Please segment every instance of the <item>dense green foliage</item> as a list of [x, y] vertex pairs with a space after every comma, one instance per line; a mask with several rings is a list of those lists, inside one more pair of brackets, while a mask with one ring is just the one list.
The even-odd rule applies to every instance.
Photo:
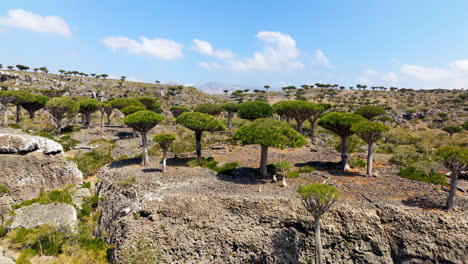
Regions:
[[298, 192], [303, 199], [315, 198], [317, 199], [322, 203], [328, 203], [339, 198], [340, 197], [340, 193], [338, 189], [330, 185], [326, 184], [318, 183], [313, 183], [315, 184], [310, 184], [298, 187]]
[[453, 134], [462, 132], [463, 131], [461, 127], [457, 126], [445, 126], [447, 127], [443, 127], [442, 130], [446, 132], [451, 136], [453, 136]]
[[377, 122], [366, 121], [368, 120], [360, 122], [359, 122], [352, 125], [351, 130], [353, 132], [359, 135], [367, 144], [371, 144], [375, 142], [383, 137], [383, 133], [389, 131], [389, 127]]
[[159, 123], [164, 120], [164, 117], [161, 115], [149, 110], [142, 110], [129, 115], [124, 118], [124, 123], [129, 126], [140, 132], [144, 132], [148, 131]]
[[237, 112], [239, 107], [239, 104], [235, 103], [224, 103], [223, 105], [222, 103], [220, 107], [225, 111], [229, 113]]
[[72, 114], [78, 112], [80, 106], [79, 103], [71, 99], [67, 98], [58, 97], [54, 97], [49, 100], [46, 104], [46, 106], [53, 116], [69, 113]]
[[445, 166], [452, 170], [451, 166], [452, 167], [456, 166], [462, 169], [466, 169], [468, 166], [468, 148], [459, 146], [445, 146], [438, 149], [437, 148], [436, 155], [440, 158], [441, 158], [446, 165]]
[[28, 99], [21, 103], [21, 107], [22, 107], [29, 112], [31, 120], [33, 117], [34, 119], [34, 116], [35, 112], [45, 107], [47, 103], [50, 98], [46, 96], [42, 95], [38, 95], [32, 94], [31, 95]]
[[128, 106], [120, 110], [122, 114], [126, 115], [125, 116], [135, 113], [139, 111], [145, 110], [145, 108], [140, 106]]
[[208, 103], [206, 104], [201, 104], [197, 106], [194, 110], [194, 112], [198, 112], [207, 114], [214, 115], [215, 116], [220, 114], [221, 113], [223, 109], [217, 104]]
[[113, 108], [120, 110], [128, 106], [137, 106], [145, 108], [145, 105], [138, 100], [133, 98], [117, 98], [110, 101], [110, 103]]
[[286, 123], [276, 120], [263, 118], [255, 120], [251, 123], [242, 126], [234, 135], [234, 139], [240, 140], [242, 144], [258, 144], [262, 146], [272, 147], [281, 149], [287, 146], [292, 147], [299, 147], [307, 143], [304, 137]]
[[341, 137], [346, 137], [355, 133], [351, 131], [352, 124], [353, 125], [360, 122], [366, 120], [362, 116], [350, 113], [343, 113], [335, 112], [329, 113], [324, 115], [320, 120], [319, 118], [318, 124], [326, 129], [331, 131]]
[[87, 98], [85, 99], [79, 100], [79, 112], [87, 115], [93, 113], [99, 109], [100, 103], [100, 102], [95, 99]]
[[174, 135], [170, 134], [157, 134], [153, 137], [153, 141], [158, 142], [171, 142], [175, 140], [176, 139]]
[[173, 116], [176, 118], [180, 116], [182, 114], [186, 112], [190, 112], [190, 109], [186, 107], [180, 106], [173, 106], [170, 108], [170, 112], [174, 115]]
[[193, 131], [197, 132], [208, 131], [212, 132], [217, 131], [222, 131], [226, 130], [226, 128], [221, 121], [210, 115], [197, 112], [187, 112], [180, 115], [177, 119], [177, 123]]
[[438, 174], [433, 171], [427, 173], [414, 167], [410, 166], [409, 166], [400, 170], [398, 173], [399, 176], [409, 179], [414, 180], [430, 183], [445, 185], [447, 184], [445, 176], [442, 174]]
[[249, 120], [253, 120], [261, 118], [271, 117], [273, 115], [274, 111], [273, 107], [267, 103], [263, 101], [255, 100], [257, 101], [242, 102], [244, 103], [239, 104], [238, 110], [237, 113], [240, 118], [248, 119]]
[[360, 115], [369, 120], [377, 116], [379, 116], [385, 114], [385, 109], [381, 107], [370, 105], [366, 105], [359, 108], [354, 113]]

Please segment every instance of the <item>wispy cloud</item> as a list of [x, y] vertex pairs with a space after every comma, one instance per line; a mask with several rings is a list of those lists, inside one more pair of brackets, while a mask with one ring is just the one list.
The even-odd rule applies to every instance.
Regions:
[[331, 69], [336, 67], [332, 64], [331, 64], [328, 58], [321, 49], [317, 49], [314, 54], [314, 63], [317, 64], [324, 66]]
[[214, 62], [201, 62], [200, 61], [199, 66], [207, 70], [209, 70], [220, 69], [221, 67], [222, 66], [218, 63]]
[[61, 18], [57, 16], [43, 16], [36, 14], [32, 12], [21, 9], [10, 9], [7, 16], [0, 17], [0, 25], [30, 30], [32, 31], [43, 32], [55, 33], [67, 37], [71, 37], [72, 33], [67, 23]]
[[302, 69], [305, 65], [299, 60], [300, 52], [296, 45], [296, 41], [290, 36], [280, 32], [263, 31], [257, 33], [256, 37], [265, 43], [264, 51], [258, 52], [254, 52], [252, 56], [248, 58], [231, 60], [227, 62], [230, 68], [237, 71], [278, 71]]
[[132, 54], [143, 55], [147, 55], [161, 59], [166, 60], [174, 60], [179, 59], [183, 57], [183, 45], [172, 40], [159, 38], [153, 39], [149, 39], [145, 37], [139, 37], [140, 41], [130, 39], [126, 37], [107, 37], [102, 40], [105, 45], [111, 48], [113, 52], [115, 52], [120, 49], [126, 49], [128, 53]]
[[233, 55], [232, 51], [228, 50], [214, 49], [212, 45], [207, 41], [197, 39], [193, 39], [192, 42], [192, 49], [202, 54], [215, 57], [221, 59], [229, 59], [233, 57]]

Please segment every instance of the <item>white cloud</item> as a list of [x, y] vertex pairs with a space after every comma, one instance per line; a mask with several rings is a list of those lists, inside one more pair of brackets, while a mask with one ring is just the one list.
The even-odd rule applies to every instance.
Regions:
[[197, 39], [193, 39], [192, 41], [193, 43], [192, 48], [196, 51], [205, 55], [212, 56], [221, 59], [228, 59], [233, 57], [233, 53], [229, 50], [215, 50], [209, 42], [202, 40]]
[[363, 70], [362, 73], [364, 75], [370, 76], [374, 76], [378, 75], [378, 72], [372, 69], [365, 69], [367, 70]]
[[200, 61], [199, 66], [207, 70], [220, 69], [221, 67], [221, 65], [215, 62], [201, 62]]
[[398, 82], [399, 80], [398, 75], [396, 73], [392, 72], [387, 72], [389, 73], [385, 73], [381, 76], [382, 80], [390, 82]]
[[254, 52], [252, 56], [253, 57], [228, 61], [229, 65], [233, 70], [240, 71], [248, 71], [252, 70], [267, 71], [277, 71], [301, 69], [305, 66], [300, 60], [299, 62], [300, 53], [296, 45], [296, 41], [290, 36], [279, 32], [263, 31], [257, 33], [256, 37], [267, 44], [262, 52]]
[[460, 70], [466, 72], [468, 72], [468, 60], [457, 60], [453, 62], [452, 62], [450, 66], [453, 68], [451, 69]]
[[372, 83], [368, 77], [362, 76], [358, 79], [358, 80], [360, 84], [368, 85], [372, 84]]
[[314, 58], [314, 62], [320, 65], [322, 65], [328, 68], [335, 68], [335, 66], [330, 63], [329, 60], [323, 52], [322, 50], [318, 49], [315, 51]]
[[399, 78], [397, 74], [393, 72], [379, 72], [375, 70], [371, 69], [361, 70], [361, 75], [359, 78], [359, 82], [360, 82], [367, 85], [374, 84], [372, 83], [377, 82], [376, 79], [379, 81], [395, 82], [399, 82]]
[[46, 32], [55, 33], [67, 37], [71, 37], [72, 33], [67, 23], [61, 18], [57, 16], [41, 16], [32, 12], [21, 9], [8, 9], [8, 15], [4, 17], [0, 17], [0, 25], [26, 29], [39, 32]]
[[176, 42], [172, 40], [159, 38], [153, 39], [149, 39], [145, 37], [140, 37], [140, 42], [135, 40], [130, 39], [125, 37], [108, 37], [103, 39], [103, 43], [107, 46], [111, 48], [114, 53], [119, 49], [125, 49], [131, 54], [142, 54], [147, 55], [161, 59], [166, 60], [175, 60], [183, 57], [183, 45]]
[[415, 78], [419, 80], [426, 81], [439, 80], [452, 78], [456, 76], [454, 72], [447, 69], [432, 67], [423, 67], [423, 66], [403, 64], [400, 69], [403, 73], [407, 75]]

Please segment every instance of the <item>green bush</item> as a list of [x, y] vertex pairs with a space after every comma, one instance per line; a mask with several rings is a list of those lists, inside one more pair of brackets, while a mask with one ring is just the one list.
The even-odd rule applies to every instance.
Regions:
[[216, 167], [214, 170], [219, 173], [229, 173], [234, 170], [239, 166], [239, 163], [237, 162], [230, 162], [232, 163], [227, 163], [220, 167]]
[[300, 176], [298, 171], [290, 171], [292, 172], [288, 172], [287, 175], [288, 178], [299, 178], [299, 176]]
[[127, 188], [132, 186], [136, 183], [136, 179], [137, 180], [135, 176], [131, 176], [122, 181], [117, 182], [117, 185], [122, 188]]
[[0, 184], [0, 196], [8, 192], [9, 190], [9, 188], [4, 185]]
[[445, 176], [442, 174], [438, 174], [433, 171], [430, 172], [426, 174], [425, 172], [414, 167], [410, 166], [408, 166], [398, 172], [398, 175], [404, 178], [430, 183], [445, 185], [447, 184]]
[[302, 166], [304, 167], [300, 167], [296, 170], [300, 173], [310, 173], [315, 171], [317, 170], [313, 167], [307, 166]]
[[43, 204], [56, 203], [61, 203], [72, 204], [72, 193], [70, 190], [70, 186], [60, 190], [54, 190], [46, 192], [42, 188], [39, 195], [39, 197], [24, 201], [18, 204], [13, 205], [11, 206], [13, 210], [17, 209], [22, 207], [31, 205], [35, 203]]
[[357, 158], [353, 158], [355, 157], [351, 158], [350, 157], [349, 162], [350, 166], [354, 168], [362, 168], [366, 167], [366, 162], [364, 160]]
[[65, 135], [67, 136], [62, 136], [58, 141], [63, 147], [65, 151], [68, 151], [72, 149], [78, 145], [81, 141], [75, 139], [70, 135]]
[[83, 174], [85, 178], [93, 175], [98, 172], [100, 168], [114, 160], [111, 154], [113, 149], [115, 145], [115, 142], [108, 140], [98, 140], [90, 143], [93, 144], [97, 144], [98, 147], [89, 152], [87, 152], [80, 154], [74, 158], [70, 159], [77, 164], [77, 166]]

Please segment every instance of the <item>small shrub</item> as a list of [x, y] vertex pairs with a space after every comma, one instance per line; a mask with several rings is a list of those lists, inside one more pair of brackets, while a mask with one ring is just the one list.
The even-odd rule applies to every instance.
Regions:
[[137, 180], [135, 176], [131, 176], [126, 179], [122, 181], [117, 182], [117, 185], [122, 188], [127, 188], [132, 186], [136, 183], [136, 179]]
[[98, 172], [101, 167], [113, 161], [114, 160], [111, 155], [113, 149], [115, 145], [115, 142], [108, 140], [98, 140], [90, 143], [94, 144], [98, 144], [98, 148], [91, 150], [93, 151], [83, 153], [72, 159], [77, 165], [77, 166], [83, 174], [85, 178], [93, 175]]
[[423, 171], [411, 166], [408, 166], [398, 172], [398, 175], [404, 178], [430, 183], [445, 185], [447, 184], [445, 176], [442, 174], [438, 174], [433, 171], [432, 171], [427, 174]]
[[304, 166], [299, 168], [296, 170], [300, 173], [310, 173], [315, 171], [317, 170], [313, 167], [308, 166]]
[[299, 178], [299, 176], [300, 176], [298, 171], [290, 171], [292, 172], [288, 172], [287, 175], [288, 178]]
[[236, 169], [239, 165], [239, 163], [237, 162], [233, 162], [231, 163], [227, 163], [220, 167], [216, 167], [214, 170], [219, 173], [223, 173], [227, 174], [232, 171]]
[[8, 187], [7, 187], [4, 185], [0, 184], [0, 196], [8, 192], [9, 191]]
[[82, 184], [79, 188], [85, 188], [90, 189], [91, 187], [91, 182], [86, 182]]
[[364, 160], [356, 158], [350, 158], [349, 161], [350, 166], [354, 168], [362, 168], [366, 167], [366, 162]]
[[63, 147], [65, 151], [69, 151], [70, 150], [77, 146], [81, 141], [75, 139], [70, 135], [66, 135], [61, 137], [60, 138], [58, 141]]
[[21, 202], [22, 203], [16, 204], [11, 206], [13, 210], [17, 209], [22, 207], [31, 205], [35, 203], [43, 204], [56, 203], [63, 203], [72, 204], [72, 194], [70, 190], [70, 187], [67, 187], [62, 190], [54, 190], [47, 192], [42, 189], [41, 190], [39, 196], [39, 197]]

